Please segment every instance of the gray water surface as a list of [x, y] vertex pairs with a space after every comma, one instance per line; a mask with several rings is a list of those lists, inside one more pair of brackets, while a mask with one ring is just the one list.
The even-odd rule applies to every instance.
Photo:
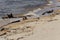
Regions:
[[[28, 12], [29, 11], [24, 8], [29, 8], [27, 9], [31, 8], [32, 9], [38, 6], [46, 5], [48, 2], [45, 0], [0, 0], [0, 16], [3, 16], [8, 13], [8, 14], [11, 13], [16, 14], [20, 14], [24, 13], [24, 14]], [[53, 1], [54, 5], [56, 2], [56, 0], [50, 0]], [[57, 4], [56, 3], [56, 5], [57, 5]], [[59, 5], [60, 5], [60, 4], [59, 3]], [[44, 11], [45, 11], [45, 10], [44, 9]], [[41, 12], [42, 12], [42, 11], [41, 10]], [[37, 13], [38, 15], [38, 12]]]
[[18, 14], [21, 13], [25, 13], [29, 11], [26, 11], [25, 7], [29, 8], [30, 6], [32, 8], [37, 5], [43, 5], [47, 3], [47, 1], [45, 0], [0, 0], [0, 17], [3, 13], [3, 15], [9, 13], [15, 13], [13, 14], [18, 13]]

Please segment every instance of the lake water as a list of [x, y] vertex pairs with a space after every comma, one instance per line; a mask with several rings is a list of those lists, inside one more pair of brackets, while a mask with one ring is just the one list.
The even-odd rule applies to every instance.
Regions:
[[[27, 9], [31, 8], [32, 9], [36, 7], [34, 6], [40, 5], [38, 6], [42, 5], [41, 6], [48, 3], [46, 0], [0, 0], [0, 16], [3, 16], [8, 13], [19, 14], [25, 13], [24, 14], [28, 12], [25, 8], [29, 8]], [[55, 0], [51, 0], [55, 3], [57, 2]], [[42, 12], [42, 11], [41, 10], [41, 12]]]
[[27, 8], [32, 7], [33, 7], [37, 5], [42, 5], [47, 3], [47, 1], [45, 0], [0, 0], [0, 17], [3, 13], [3, 15], [7, 13], [12, 13], [10, 12], [15, 13], [26, 13], [27, 12], [25, 8], [25, 7], [29, 7]]

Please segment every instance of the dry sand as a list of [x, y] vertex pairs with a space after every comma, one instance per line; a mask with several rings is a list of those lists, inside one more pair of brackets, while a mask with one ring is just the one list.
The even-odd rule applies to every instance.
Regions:
[[59, 32], [60, 28], [60, 15], [58, 16], [57, 16], [53, 19], [57, 19], [49, 22], [40, 23], [39, 21], [36, 25], [36, 27], [34, 31], [34, 35], [31, 36], [23, 40], [60, 40], [60, 30]]

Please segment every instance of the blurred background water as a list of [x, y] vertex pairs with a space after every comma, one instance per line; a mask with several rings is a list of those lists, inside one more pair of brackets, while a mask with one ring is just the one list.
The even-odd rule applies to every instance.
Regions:
[[0, 16], [5, 15], [3, 14], [11, 13], [11, 12], [15, 14], [18, 13], [16, 14], [22, 13], [24, 13], [29, 12], [24, 8], [28, 7], [32, 7], [31, 8], [34, 6], [39, 5], [43, 5], [47, 3], [47, 1], [45, 0], [0, 0]]
[[[49, 2], [46, 0], [0, 0], [0, 16], [3, 16], [8, 13], [18, 14], [27, 13], [29, 11], [24, 8], [29, 8], [27, 9], [32, 8], [33, 8], [37, 6], [41, 6], [47, 4]], [[55, 3], [55, 0], [51, 0], [54, 1]]]

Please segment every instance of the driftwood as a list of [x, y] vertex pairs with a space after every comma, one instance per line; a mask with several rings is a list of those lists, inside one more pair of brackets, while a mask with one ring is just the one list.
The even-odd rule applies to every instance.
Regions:
[[45, 15], [46, 13], [45, 12], [41, 15]]
[[52, 11], [47, 11], [42, 14], [43, 15], [45, 15], [47, 13], [48, 14], [53, 12], [55, 10], [50, 10]]
[[0, 28], [0, 31], [6, 30], [4, 28]]
[[0, 36], [2, 36], [6, 34], [5, 29], [6, 28], [0, 28]]
[[47, 11], [46, 13], [52, 13], [53, 11], [52, 9], [51, 11]]
[[23, 20], [27, 20], [27, 17], [25, 16], [24, 15]]
[[8, 18], [14, 18], [12, 12], [11, 14], [7, 14]]
[[14, 15], [11, 13], [12, 14], [7, 14], [6, 18], [5, 16], [1, 18], [3, 19], [12, 18], [16, 18], [12, 16]]
[[7, 19], [9, 17], [2, 17], [2, 19]]
[[12, 23], [20, 22], [20, 20], [15, 21], [11, 22]]
[[5, 33], [0, 34], [0, 36], [6, 35], [6, 31]]

